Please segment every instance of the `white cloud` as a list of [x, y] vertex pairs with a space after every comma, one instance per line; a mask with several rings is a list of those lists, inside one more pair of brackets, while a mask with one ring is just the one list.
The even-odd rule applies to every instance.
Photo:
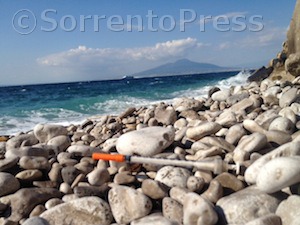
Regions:
[[198, 49], [205, 45], [197, 41], [197, 39], [188, 37], [189, 38], [158, 43], [152, 46], [136, 48], [89, 48], [85, 46], [80, 46], [76, 48], [39, 58], [36, 60], [40, 65], [59, 68], [67, 68], [74, 72], [78, 72], [78, 70], [85, 71], [101, 71], [105, 74], [124, 75], [124, 74], [137, 72], [155, 64], [160, 64], [182, 58], [187, 57], [189, 53]]

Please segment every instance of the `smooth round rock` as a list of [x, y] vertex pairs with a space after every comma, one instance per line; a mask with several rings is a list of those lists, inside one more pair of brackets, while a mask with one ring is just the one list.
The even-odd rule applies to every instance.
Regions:
[[242, 124], [238, 124], [231, 126], [228, 131], [225, 138], [226, 141], [231, 144], [236, 145], [243, 136], [247, 134], [245, 129], [243, 128]]
[[63, 152], [64, 151], [71, 145], [71, 141], [69, 137], [64, 135], [59, 135], [61, 136], [57, 136], [51, 139], [47, 142], [47, 145], [50, 145], [57, 146], [59, 150], [59, 152]]
[[275, 215], [276, 214], [270, 214], [265, 216], [264, 216], [256, 219], [252, 221], [245, 224], [246, 225], [282, 225], [281, 219], [280, 217]]
[[174, 129], [159, 127], [150, 127], [139, 130], [130, 132], [124, 134], [118, 139], [116, 147], [118, 152], [125, 155], [130, 155], [137, 154], [143, 156], [152, 156], [161, 152], [168, 147], [173, 143], [175, 137], [175, 133]]
[[18, 180], [12, 175], [10, 173], [0, 172], [0, 197], [3, 196], [10, 194], [16, 191], [20, 188], [20, 184]]
[[15, 177], [21, 180], [31, 181], [36, 180], [38, 180], [42, 178], [43, 177], [43, 173], [39, 170], [33, 169], [35, 170], [26, 170], [22, 171], [17, 174], [16, 175]]
[[158, 199], [162, 199], [168, 195], [168, 191], [166, 187], [162, 184], [158, 182], [151, 179], [147, 179], [142, 182], [142, 186], [141, 186], [143, 193], [151, 198], [156, 200]]
[[192, 191], [193, 192], [200, 192], [203, 188], [205, 184], [205, 182], [203, 178], [192, 176], [190, 176], [187, 181], [187, 186], [188, 190]]
[[293, 196], [289, 196], [288, 199], [285, 200], [281, 202], [276, 211], [276, 215], [280, 216], [280, 217], [282, 221], [282, 225], [295, 225], [299, 224], [300, 218], [299, 206], [300, 204], [300, 196], [296, 195], [291, 195]]
[[212, 180], [209, 184], [208, 188], [205, 192], [201, 194], [201, 196], [212, 203], [216, 203], [219, 199], [223, 197], [223, 192], [224, 194], [223, 188], [219, 181], [215, 180]]
[[43, 157], [35, 157], [23, 156], [19, 161], [20, 167], [24, 169], [43, 169], [47, 169], [51, 166], [50, 165], [47, 159]]
[[121, 185], [124, 184], [128, 184], [132, 183], [136, 180], [134, 176], [133, 176], [127, 171], [123, 171], [125, 172], [117, 173], [114, 178], [114, 183]]
[[177, 120], [177, 116], [176, 112], [173, 107], [170, 106], [165, 108], [163, 107], [157, 107], [154, 112], [154, 117], [158, 122], [164, 124], [164, 125], [168, 125], [175, 124], [173, 123]]
[[258, 188], [262, 191], [269, 193], [273, 193], [279, 191], [284, 188], [300, 182], [300, 157], [293, 156], [295, 157], [284, 157], [276, 158], [270, 161], [265, 165], [261, 168], [257, 176], [256, 183]]
[[204, 137], [210, 135], [217, 133], [222, 127], [220, 124], [212, 122], [204, 122], [198, 126], [189, 128], [187, 129], [186, 134], [187, 137], [193, 140], [199, 140]]
[[66, 166], [68, 167], [64, 167], [61, 171], [62, 178], [64, 182], [68, 183], [70, 186], [76, 178], [80, 173], [80, 171], [74, 167], [72, 166]]
[[75, 154], [83, 157], [88, 156], [86, 157], [91, 157], [94, 151], [95, 153], [96, 149], [90, 146], [84, 145], [72, 145], [68, 147], [66, 151], [69, 153]]
[[295, 126], [292, 122], [292, 121], [284, 117], [279, 117], [275, 119], [274, 119], [270, 125], [269, 128], [269, 130], [274, 130], [281, 131], [286, 133], [291, 134], [294, 132]]
[[235, 151], [239, 150], [251, 153], [251, 152], [255, 152], [260, 150], [264, 148], [267, 144], [268, 143], [266, 135], [259, 133], [254, 133], [250, 135], [242, 137], [242, 138], [239, 142], [235, 150]]
[[107, 169], [99, 169], [97, 168], [95, 169], [87, 175], [88, 181], [91, 185], [100, 186], [105, 183], [109, 181], [110, 179], [110, 175]]
[[53, 198], [49, 200], [45, 203], [45, 207], [47, 210], [56, 206], [57, 205], [64, 203], [61, 199], [57, 198]]
[[137, 219], [147, 216], [151, 211], [152, 207], [152, 203], [150, 199], [142, 193], [134, 189], [124, 186], [116, 185], [111, 188], [108, 194], [108, 199], [113, 215], [115, 219], [118, 224], [127, 224]]
[[220, 90], [222, 91], [218, 91], [214, 93], [213, 93], [211, 97], [213, 101], [217, 101], [220, 102], [228, 100], [226, 99], [229, 98], [230, 94], [230, 90]]
[[100, 198], [92, 196], [94, 197], [85, 197], [78, 199], [73, 200], [66, 203], [60, 204], [49, 209], [40, 215], [40, 216], [48, 221], [50, 225], [54, 225], [58, 224], [63, 225], [70, 225], [68, 224], [77, 225], [87, 224], [92, 225], [98, 225], [100, 224], [105, 225], [110, 225], [113, 219], [109, 204]]
[[6, 142], [6, 150], [9, 151], [11, 149], [16, 149], [21, 147], [22, 146], [30, 146], [34, 145], [38, 143], [38, 139], [32, 134], [24, 134], [13, 137]]
[[289, 106], [299, 97], [298, 90], [297, 88], [292, 88], [287, 91], [283, 93], [279, 100], [279, 104], [281, 108], [283, 108]]
[[155, 180], [160, 182], [168, 186], [169, 187], [177, 187], [186, 188], [187, 186], [187, 182], [188, 178], [192, 175], [190, 171], [184, 168], [168, 166], [164, 166], [166, 167], [161, 168], [157, 173]]
[[183, 222], [184, 224], [195, 225], [214, 225], [216, 224], [218, 220], [218, 216], [216, 212], [215, 212], [212, 204], [203, 198], [198, 195], [194, 193], [188, 193], [185, 197], [183, 207]]

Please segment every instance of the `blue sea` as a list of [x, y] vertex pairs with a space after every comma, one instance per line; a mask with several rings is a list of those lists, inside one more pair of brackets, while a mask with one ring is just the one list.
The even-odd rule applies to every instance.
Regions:
[[217, 86], [221, 88], [227, 88], [230, 86], [245, 84], [250, 73], [238, 72], [234, 72], [212, 73], [207, 74], [191, 75], [145, 78], [141, 78], [126, 80], [95, 81], [53, 84], [33, 85], [0, 87], [0, 135], [9, 135], [21, 132], [26, 132], [33, 129], [34, 126], [39, 123], [51, 123], [67, 125], [70, 124], [79, 124], [87, 118], [99, 115], [111, 114], [116, 115], [129, 107], [148, 106], [158, 102], [165, 101], [171, 103], [173, 98], [188, 97], [198, 97], [207, 96], [208, 90], [213, 86]]

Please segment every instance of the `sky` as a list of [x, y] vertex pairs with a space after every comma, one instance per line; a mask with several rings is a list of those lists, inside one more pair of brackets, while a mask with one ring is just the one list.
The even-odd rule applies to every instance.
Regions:
[[59, 0], [0, 0], [0, 39], [0, 86], [81, 81], [111, 79], [116, 79], [164, 64], [185, 58], [197, 62], [213, 63], [221, 66], [234, 67], [259, 67], [265, 65], [281, 51], [292, 15], [296, 0], [263, 0], [253, 0], [249, 1], [233, 0], [222, 1], [218, 0], [147, 0]]

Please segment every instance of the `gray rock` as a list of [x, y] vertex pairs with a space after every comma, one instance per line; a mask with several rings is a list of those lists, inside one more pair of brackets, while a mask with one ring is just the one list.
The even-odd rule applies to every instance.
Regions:
[[129, 187], [116, 185], [112, 187], [108, 194], [108, 199], [113, 215], [115, 219], [118, 224], [127, 224], [137, 219], [147, 216], [151, 211], [152, 207], [152, 203], [150, 199], [142, 193], [135, 190]]
[[63, 135], [67, 135], [68, 133], [67, 129], [64, 127], [59, 125], [47, 124], [39, 124], [35, 126], [33, 131], [34, 133], [34, 134], [39, 141], [39, 142], [44, 143], [48, 142], [51, 139], [58, 136]]
[[173, 104], [175, 109], [180, 112], [187, 110], [193, 110], [197, 112], [198, 111], [202, 108], [203, 104], [203, 103], [195, 99], [183, 98], [179, 98], [181, 99], [176, 99]]
[[135, 177], [130, 174], [130, 172], [126, 171], [122, 172], [119, 172], [119, 173], [115, 175], [114, 179], [114, 183], [121, 185], [124, 184], [128, 184], [132, 183], [136, 180]]
[[22, 225], [50, 225], [47, 220], [44, 219], [39, 217], [32, 217], [28, 219], [23, 222]]
[[173, 187], [172, 189], [171, 187], [169, 194], [171, 198], [175, 200], [182, 205], [183, 205], [184, 201], [184, 199], [187, 193], [191, 193], [190, 192], [188, 189], [177, 187]]
[[151, 127], [145, 128], [140, 130], [134, 131], [124, 134], [118, 139], [116, 147], [118, 152], [125, 155], [131, 155], [136, 154], [144, 156], [152, 156], [161, 152], [168, 147], [173, 143], [175, 137], [175, 133], [173, 129], [160, 127]]
[[0, 159], [0, 172], [5, 171], [15, 166], [17, 163], [19, 159], [15, 157], [11, 158]]
[[72, 145], [68, 147], [66, 151], [69, 153], [75, 154], [79, 156], [86, 157], [90, 157], [92, 156], [93, 152], [97, 151], [97, 148], [91, 147], [92, 146], [82, 145]]
[[241, 101], [233, 105], [230, 109], [232, 112], [236, 112], [240, 111], [247, 110], [253, 106], [254, 105], [254, 101], [250, 98], [246, 98]]
[[292, 157], [282, 157], [273, 159], [264, 165], [260, 170], [257, 176], [256, 181], [257, 187], [262, 191], [269, 193], [273, 193], [279, 191], [284, 188], [300, 182], [300, 166], [299, 168], [300, 160], [300, 156], [296, 156]]
[[50, 145], [57, 146], [59, 150], [59, 152], [63, 152], [64, 151], [71, 145], [71, 141], [69, 137], [64, 135], [62, 135], [54, 137], [47, 142], [47, 145]]
[[69, 183], [67, 184], [71, 185], [75, 179], [80, 173], [80, 171], [74, 167], [72, 166], [66, 166], [68, 167], [64, 167], [61, 171], [62, 178], [64, 182]]
[[47, 210], [56, 206], [57, 205], [64, 203], [61, 199], [57, 198], [53, 198], [49, 200], [45, 203], [45, 207]]
[[286, 118], [282, 117], [277, 117], [279, 118], [274, 119], [270, 125], [269, 128], [269, 130], [274, 130], [281, 131], [286, 133], [291, 134], [294, 132], [295, 126], [292, 122], [292, 121]]
[[190, 171], [184, 168], [168, 166], [165, 166], [158, 171], [156, 175], [155, 180], [160, 182], [168, 186], [169, 187], [177, 187], [186, 188], [187, 186], [187, 182], [188, 178], [192, 175]]
[[262, 68], [261, 66], [261, 68], [257, 70], [253, 73], [251, 75], [248, 79], [249, 82], [253, 82], [254, 81], [259, 82], [269, 77], [273, 70], [273, 68], [271, 67], [267, 68], [263, 66]]
[[226, 135], [225, 140], [229, 143], [233, 145], [236, 145], [238, 143], [242, 136], [246, 135], [247, 134], [245, 129], [243, 128], [242, 124], [237, 124], [235, 125], [230, 127]]
[[43, 204], [48, 200], [52, 198], [59, 198], [61, 197], [61, 193], [57, 190], [53, 188], [25, 188], [18, 190], [16, 193], [0, 198], [0, 202], [10, 205], [11, 211], [11, 213], [8, 218], [10, 220], [18, 222], [19, 221], [23, 218], [27, 218], [32, 210], [39, 204]]
[[216, 177], [215, 180], [216, 180], [221, 184], [223, 188], [227, 188], [235, 192], [236, 192], [243, 189], [244, 187], [244, 186], [243, 182], [238, 179], [237, 178], [237, 177], [233, 175], [226, 172], [224, 172]]
[[230, 152], [234, 151], [235, 147], [235, 146], [229, 143], [222, 138], [220, 137], [207, 136], [209, 137], [205, 137], [199, 140], [201, 141], [201, 142], [205, 144], [215, 146], [225, 150], [228, 152]]
[[38, 143], [38, 139], [32, 134], [24, 134], [13, 137], [6, 142], [6, 150], [14, 149], [19, 148], [22, 146], [30, 146], [34, 145]]
[[200, 126], [192, 127], [188, 128], [186, 132], [186, 136], [191, 139], [196, 141], [199, 140], [204, 137], [209, 135], [217, 133], [222, 127], [220, 124], [212, 122], [204, 122], [199, 125]]
[[252, 186], [222, 198], [217, 202], [217, 206], [220, 207], [219, 213], [221, 214], [219, 218], [223, 220], [226, 224], [245, 224], [255, 219], [275, 212], [278, 206], [282, 199], [282, 196], [272, 196], [260, 191]]
[[218, 220], [218, 216], [214, 209], [212, 204], [203, 198], [198, 195], [194, 193], [188, 193], [185, 198], [184, 200], [183, 209], [183, 224], [188, 225], [212, 225], [216, 224]]
[[5, 157], [8, 158], [15, 157], [19, 157], [19, 158], [23, 156], [36, 156], [48, 158], [49, 154], [49, 151], [43, 148], [38, 147], [24, 146], [26, 147], [22, 147], [14, 149], [9, 149], [11, 150], [6, 151]]
[[244, 136], [239, 142], [235, 150], [239, 150], [251, 153], [251, 152], [255, 152], [260, 150], [264, 148], [267, 144], [267, 139], [266, 135], [259, 133], [254, 133], [248, 136]]
[[51, 166], [50, 165], [47, 159], [43, 157], [35, 157], [23, 156], [19, 161], [20, 167], [24, 169], [47, 169]]
[[165, 185], [162, 184], [158, 182], [151, 179], [147, 179], [142, 182], [142, 186], [141, 186], [143, 193], [151, 198], [156, 200], [158, 199], [162, 199], [168, 195], [168, 190]]
[[12, 175], [9, 173], [0, 172], [0, 197], [3, 196], [10, 194], [16, 191], [20, 188], [20, 184], [18, 180]]
[[177, 222], [179, 224], [183, 224], [183, 205], [179, 203], [175, 200], [171, 198], [167, 197], [165, 197], [162, 202], [162, 208], [163, 216], [169, 220]]
[[299, 224], [300, 218], [300, 213], [299, 209], [300, 201], [300, 197], [297, 195], [291, 195], [293, 196], [289, 196], [289, 198], [281, 202], [276, 211], [276, 215], [280, 216], [280, 217], [282, 221], [282, 225], [295, 225]]
[[223, 188], [219, 181], [215, 180], [212, 180], [209, 184], [209, 186], [207, 190], [203, 193], [202, 192], [201, 196], [212, 203], [216, 203], [219, 199], [223, 197], [223, 192], [224, 194]]
[[165, 125], [169, 125], [174, 124], [177, 119], [177, 115], [173, 107], [170, 106], [165, 108], [163, 107], [157, 107], [154, 112], [155, 117], [154, 117], [158, 122], [163, 124]]
[[68, 224], [77, 225], [87, 224], [92, 225], [110, 225], [113, 219], [110, 207], [107, 202], [97, 197], [84, 197], [82, 198], [73, 200], [66, 203], [60, 204], [44, 212], [40, 216], [48, 221], [50, 225], [54, 225], [58, 224], [63, 225], [70, 225]]
[[159, 225], [178, 225], [178, 223], [171, 221], [166, 218], [160, 213], [156, 213], [152, 214], [140, 219], [132, 221], [130, 224], [131, 225], [154, 225], [152, 224]]
[[216, 119], [216, 123], [217, 123], [223, 126], [224, 127], [230, 127], [236, 124], [237, 122], [236, 116], [235, 113], [229, 110], [224, 110], [224, 112]]
[[298, 99], [299, 99], [299, 95], [298, 91], [300, 91], [296, 88], [292, 88], [283, 93], [279, 100], [279, 104], [281, 108], [283, 108], [289, 106], [293, 103]]
[[187, 186], [188, 190], [190, 190], [192, 192], [200, 192], [203, 188], [205, 184], [205, 182], [203, 178], [192, 176], [190, 176], [187, 181]]

